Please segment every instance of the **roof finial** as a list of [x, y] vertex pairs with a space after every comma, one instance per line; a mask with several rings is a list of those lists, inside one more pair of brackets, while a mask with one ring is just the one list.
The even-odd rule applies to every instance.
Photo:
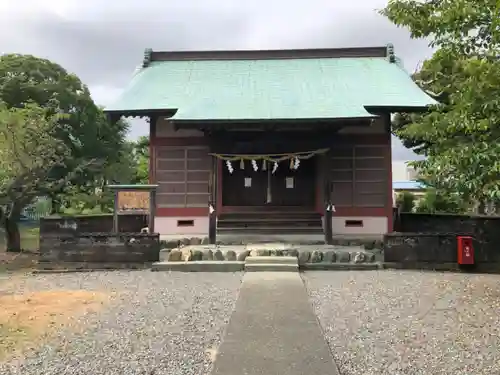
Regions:
[[394, 51], [394, 46], [392, 43], [388, 43], [390, 44], [387, 44], [387, 56], [389, 60], [390, 63], [395, 63], [396, 61], [396, 57]]
[[144, 57], [142, 67], [144, 68], [148, 67], [152, 59], [152, 55], [153, 51], [151, 48], [146, 48], [144, 52]]

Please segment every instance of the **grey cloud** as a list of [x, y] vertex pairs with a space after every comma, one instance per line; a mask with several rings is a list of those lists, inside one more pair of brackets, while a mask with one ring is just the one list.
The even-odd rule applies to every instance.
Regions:
[[[183, 2], [154, 0], [125, 0], [114, 2], [65, 0], [65, 4], [72, 4], [66, 15], [59, 15], [41, 7], [36, 11], [16, 16], [5, 11], [0, 16], [0, 53], [10, 52], [29, 53], [56, 61], [70, 71], [76, 73], [95, 92], [100, 93], [96, 99], [102, 103], [111, 101], [116, 94], [127, 82], [135, 68], [141, 63], [144, 48], [150, 47], [157, 50], [276, 48], [303, 48], [384, 45], [390, 41], [394, 44], [397, 55], [404, 59], [406, 69], [413, 72], [418, 62], [431, 55], [426, 42], [410, 40], [408, 32], [397, 28], [377, 13], [374, 9], [383, 7], [386, 0], [359, 0], [347, 2], [338, 2], [330, 0], [289, 1], [281, 0], [256, 0], [245, 2], [230, 0], [192, 0]], [[411, 153], [396, 142], [392, 153], [395, 158], [412, 158]], [[132, 127], [134, 135], [146, 133], [147, 128], [135, 123]]]

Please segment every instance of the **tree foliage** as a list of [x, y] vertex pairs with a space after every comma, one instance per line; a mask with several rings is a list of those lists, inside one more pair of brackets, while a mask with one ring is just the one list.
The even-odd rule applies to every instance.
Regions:
[[[59, 166], [52, 169], [52, 177], [56, 179], [64, 178], [69, 174], [73, 175], [73, 184], [84, 185], [99, 178], [106, 166], [118, 162], [128, 128], [126, 122], [120, 121], [114, 123], [107, 120], [102, 110], [93, 102], [88, 89], [76, 75], [69, 73], [56, 63], [29, 55], [7, 54], [0, 57], [0, 98], [8, 108], [23, 108], [27, 103], [32, 102], [43, 108], [48, 115], [57, 114], [65, 114], [58, 118], [57, 125], [54, 130], [54, 136], [65, 144], [67, 152], [63, 154], [64, 162]], [[63, 191], [46, 190], [39, 192], [55, 197]], [[86, 168], [78, 173], [72, 173], [85, 164]]]
[[134, 160], [136, 173], [135, 178], [135, 183], [141, 184], [145, 184], [149, 183], [149, 138], [145, 136], [140, 136], [137, 141], [132, 143], [133, 149]]
[[20, 251], [20, 241], [17, 221], [23, 208], [34, 201], [41, 189], [59, 189], [67, 183], [66, 179], [51, 179], [52, 171], [56, 168], [64, 166], [64, 161], [69, 152], [65, 144], [54, 136], [61, 118], [59, 114], [47, 114], [46, 110], [34, 104], [28, 104], [22, 108], [7, 108], [4, 103], [0, 103], [0, 203], [2, 207], [1, 218], [7, 237], [7, 249], [13, 251]]
[[427, 156], [426, 160], [414, 163], [425, 182], [436, 189], [438, 194], [457, 195], [468, 204], [500, 202], [500, 62], [498, 58], [500, 49], [500, 33], [497, 1], [485, 0], [435, 0], [425, 1], [403, 0], [391, 0], [382, 13], [397, 25], [407, 27], [415, 38], [429, 38], [432, 46], [439, 48], [432, 58], [425, 62], [421, 70], [414, 75], [415, 81], [425, 90], [439, 99], [440, 104], [424, 115], [399, 115], [394, 125], [395, 133], [402, 138], [405, 145], [416, 147], [416, 151]]
[[500, 4], [497, 0], [389, 0], [387, 7], [380, 12], [397, 26], [409, 28], [412, 38], [429, 38], [431, 46], [455, 51], [465, 55], [476, 55], [491, 52], [495, 57], [500, 45], [500, 20], [499, 16]]
[[108, 213], [112, 212], [114, 208], [114, 194], [105, 187], [109, 184], [147, 184], [149, 181], [149, 141], [148, 137], [140, 137], [135, 141], [125, 141], [123, 148], [119, 152], [119, 161], [108, 163], [105, 165], [99, 179], [85, 185], [73, 185], [66, 189], [66, 193], [61, 198], [61, 209], [64, 214], [77, 214]]
[[406, 191], [407, 192], [402, 192], [398, 194], [396, 201], [397, 205], [399, 208], [401, 212], [412, 212], [414, 208], [416, 198], [414, 194]]
[[468, 208], [457, 195], [446, 195], [440, 194], [433, 189], [429, 189], [425, 194], [418, 202], [414, 210], [419, 213], [462, 213]]

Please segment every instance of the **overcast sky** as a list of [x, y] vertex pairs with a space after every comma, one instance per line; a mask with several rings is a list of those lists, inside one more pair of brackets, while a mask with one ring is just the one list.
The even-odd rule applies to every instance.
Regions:
[[[424, 60], [432, 55], [425, 41], [410, 40], [407, 30], [397, 28], [377, 13], [377, 9], [383, 8], [387, 0], [247, 0], [118, 0], [114, 1], [92, 0], [0, 0], [0, 53], [26, 53], [53, 60], [68, 70], [77, 74], [89, 87], [96, 102], [102, 105], [111, 103], [127, 83], [136, 67], [142, 62], [144, 49], [148, 47], [158, 50], [228, 49], [267, 49], [375, 46], [393, 43], [397, 55], [403, 59], [407, 70], [412, 71]], [[413, 159], [413, 153], [404, 149], [396, 139], [393, 143], [393, 158], [400, 160]], [[130, 136], [147, 135], [147, 127], [141, 123], [134, 122]]]

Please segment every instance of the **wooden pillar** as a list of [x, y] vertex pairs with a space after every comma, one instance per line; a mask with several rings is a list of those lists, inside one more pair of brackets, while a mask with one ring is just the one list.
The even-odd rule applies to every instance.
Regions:
[[149, 214], [149, 218], [148, 229], [150, 234], [156, 233], [155, 232], [155, 228], [154, 224], [156, 213], [156, 188], [155, 188], [150, 191], [150, 201]]
[[149, 118], [149, 172], [148, 170], [149, 178], [149, 184], [156, 184], [156, 150], [154, 145], [156, 136], [156, 127], [158, 119], [158, 116], [154, 115], [150, 115]]
[[118, 200], [119, 190], [115, 189], [114, 194], [114, 204], [113, 223], [113, 232], [117, 234], [119, 231], [118, 216], [119, 204]]
[[217, 222], [217, 192], [218, 186], [217, 182], [218, 178], [217, 174], [218, 170], [218, 159], [214, 156], [212, 156], [212, 160], [211, 173], [209, 184], [209, 203], [208, 201], [209, 211], [208, 213], [209, 217], [209, 244], [216, 244]]
[[330, 245], [333, 244], [333, 239], [332, 216], [334, 207], [331, 201], [332, 187], [331, 179], [330, 162], [330, 157], [329, 153], [322, 154], [322, 168], [324, 192], [323, 196], [324, 202], [324, 229], [325, 243]]

